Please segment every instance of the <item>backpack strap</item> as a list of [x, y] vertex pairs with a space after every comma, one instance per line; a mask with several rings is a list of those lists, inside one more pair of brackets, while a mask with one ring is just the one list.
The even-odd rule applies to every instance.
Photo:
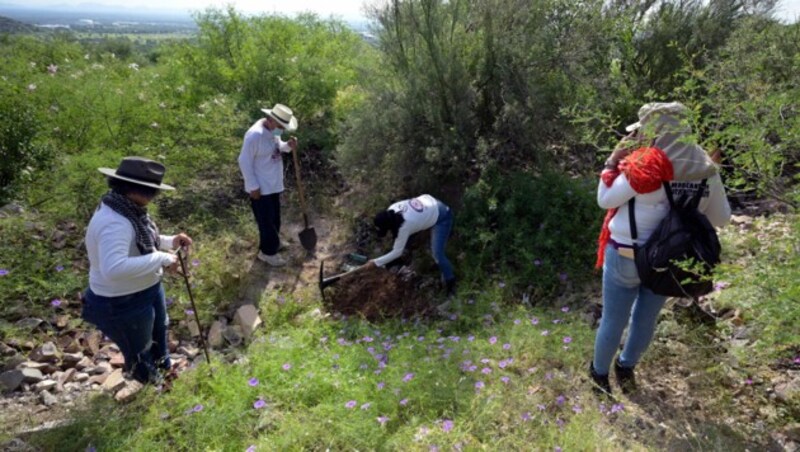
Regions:
[[673, 194], [671, 188], [670, 182], [666, 181], [662, 181], [662, 185], [664, 189], [671, 209], [676, 207], [675, 206]]
[[635, 196], [628, 201], [629, 219], [631, 237], [633, 240], [633, 246], [635, 250], [637, 246], [636, 241], [638, 237], [635, 218]]
[[707, 185], [707, 179], [703, 179], [700, 184], [699, 188], [697, 192], [694, 196], [692, 201], [692, 205], [694, 208], [698, 208], [703, 195], [705, 192]]

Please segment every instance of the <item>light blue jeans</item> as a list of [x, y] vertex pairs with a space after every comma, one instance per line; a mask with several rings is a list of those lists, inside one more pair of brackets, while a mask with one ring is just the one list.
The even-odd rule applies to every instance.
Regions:
[[631, 367], [635, 366], [652, 341], [659, 313], [668, 297], [654, 294], [651, 290], [641, 286], [640, 281], [634, 260], [620, 256], [614, 246], [608, 245], [605, 252], [605, 259], [603, 267], [603, 305], [601, 321], [596, 336], [593, 363], [595, 371], [599, 375], [607, 375], [621, 339], [625, 326], [630, 328], [619, 360], [622, 367]]
[[445, 254], [445, 250], [448, 239], [451, 233], [454, 221], [451, 209], [445, 204], [440, 201], [438, 203], [438, 218], [436, 223], [431, 230], [431, 246], [433, 257], [443, 275], [444, 281], [449, 281], [454, 278], [454, 271], [452, 266]]

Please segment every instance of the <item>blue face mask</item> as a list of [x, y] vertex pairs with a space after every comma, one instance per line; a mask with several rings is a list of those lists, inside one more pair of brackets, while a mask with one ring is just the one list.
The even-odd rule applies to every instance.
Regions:
[[278, 138], [282, 135], [283, 131], [283, 129], [276, 127], [271, 131], [273, 136], [277, 138]]

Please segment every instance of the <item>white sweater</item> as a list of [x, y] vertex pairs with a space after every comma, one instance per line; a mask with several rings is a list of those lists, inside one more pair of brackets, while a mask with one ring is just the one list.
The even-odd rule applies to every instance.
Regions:
[[425, 194], [415, 198], [401, 201], [391, 205], [389, 209], [402, 214], [404, 221], [399, 229], [397, 237], [394, 242], [393, 249], [388, 253], [378, 258], [374, 259], [375, 264], [379, 266], [383, 266], [391, 262], [401, 256], [408, 240], [411, 234], [431, 228], [437, 223], [439, 211], [438, 208], [438, 201], [430, 195]]
[[247, 194], [259, 188], [262, 195], [266, 195], [284, 192], [283, 163], [281, 152], [286, 153], [291, 152], [290, 146], [285, 142], [273, 136], [271, 131], [263, 126], [263, 119], [260, 119], [246, 132], [242, 148], [238, 160], [239, 166], [244, 179], [244, 188]]
[[[609, 188], [601, 179], [599, 183], [597, 198], [599, 206], [604, 209], [618, 208], [617, 212], [612, 219], [609, 226], [611, 234], [611, 239], [620, 244], [632, 245], [633, 241], [631, 237], [628, 208], [628, 201], [635, 196], [635, 217], [638, 236], [637, 241], [639, 245], [644, 244], [654, 231], [660, 222], [667, 214], [670, 208], [666, 193], [662, 187], [655, 191], [645, 194], [637, 194], [631, 186], [624, 174], [620, 174]], [[730, 221], [731, 211], [720, 176], [717, 174], [707, 180], [708, 188], [703, 195], [698, 206], [699, 211], [706, 215], [711, 224], [716, 227], [722, 227]], [[688, 191], [692, 194], [696, 193], [702, 180], [687, 182], [670, 182], [671, 189], [675, 200]]]
[[[135, 231], [130, 221], [103, 203], [94, 214], [87, 229], [85, 240], [90, 265], [89, 274], [89, 284], [92, 291], [99, 296], [114, 297], [135, 293], [151, 287], [160, 281], [163, 272], [162, 267], [170, 265], [177, 259], [175, 255], [160, 250], [146, 255], [141, 255], [135, 243]], [[170, 250], [175, 237], [160, 235], [161, 250]]]

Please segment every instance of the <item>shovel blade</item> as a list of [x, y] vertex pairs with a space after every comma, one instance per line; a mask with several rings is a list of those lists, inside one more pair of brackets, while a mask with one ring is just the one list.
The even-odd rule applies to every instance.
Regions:
[[317, 242], [317, 236], [315, 231], [313, 227], [302, 230], [299, 234], [299, 238], [300, 242], [304, 249], [311, 251], [315, 249]]

